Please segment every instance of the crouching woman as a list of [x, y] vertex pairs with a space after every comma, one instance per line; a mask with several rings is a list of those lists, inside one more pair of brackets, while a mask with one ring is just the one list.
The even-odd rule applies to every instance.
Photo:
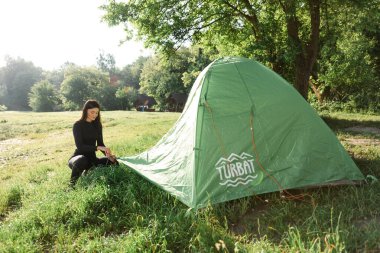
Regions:
[[[106, 147], [103, 141], [102, 127], [100, 113], [100, 106], [98, 102], [94, 100], [88, 100], [84, 104], [80, 120], [76, 121], [73, 126], [73, 132], [76, 148], [74, 153], [69, 160], [68, 165], [72, 171], [71, 176], [70, 183], [73, 187], [84, 171], [87, 171], [98, 165], [109, 165], [118, 164], [116, 158], [108, 147]], [[106, 156], [101, 158], [97, 158], [96, 151], [100, 151]]]

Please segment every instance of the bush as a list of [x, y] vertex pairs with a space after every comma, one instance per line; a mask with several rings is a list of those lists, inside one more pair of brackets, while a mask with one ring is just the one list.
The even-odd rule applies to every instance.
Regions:
[[53, 85], [48, 81], [47, 80], [43, 80], [33, 85], [29, 94], [29, 106], [34, 110], [32, 111], [41, 112], [47, 112], [54, 111], [58, 103], [58, 97], [55, 90]]

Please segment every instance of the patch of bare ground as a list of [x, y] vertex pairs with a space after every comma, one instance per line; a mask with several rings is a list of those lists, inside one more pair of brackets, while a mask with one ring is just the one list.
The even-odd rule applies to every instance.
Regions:
[[27, 141], [20, 139], [15, 138], [11, 139], [7, 139], [2, 141], [0, 141], [0, 152], [3, 152], [11, 148], [15, 145], [21, 145], [25, 143]]
[[[342, 141], [352, 145], [369, 146], [380, 146], [380, 139], [376, 138], [344, 138]], [[353, 132], [363, 134], [372, 134], [380, 136], [380, 129], [375, 127], [365, 127], [356, 126], [344, 129], [349, 132]]]
[[258, 235], [259, 224], [258, 221], [259, 218], [265, 216], [269, 207], [269, 205], [265, 204], [263, 204], [250, 209], [241, 217], [234, 223], [230, 224], [230, 230], [235, 234], [242, 235], [246, 233], [250, 233], [254, 236]]
[[[1, 141], [0, 142], [0, 153], [3, 153], [7, 151], [23, 145], [29, 142], [30, 141], [26, 140], [15, 138], [11, 138], [13, 139], [8, 139]], [[7, 158], [3, 156], [0, 156], [0, 166], [6, 164], [7, 162]], [[18, 155], [25, 158], [26, 156], [22, 154], [23, 155]]]
[[345, 142], [349, 143], [348, 144], [364, 146], [380, 146], [380, 140], [374, 139], [355, 138], [354, 138], [346, 138], [341, 141]]
[[346, 128], [345, 130], [347, 131], [361, 133], [369, 133], [373, 134], [380, 135], [380, 129], [376, 127], [367, 127], [357, 126], [353, 126], [355, 127]]

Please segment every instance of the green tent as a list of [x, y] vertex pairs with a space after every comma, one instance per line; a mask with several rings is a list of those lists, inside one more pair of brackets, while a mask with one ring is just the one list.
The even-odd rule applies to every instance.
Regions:
[[313, 109], [290, 84], [274, 72], [256, 61], [237, 57], [229, 57], [216, 60], [201, 72], [193, 86], [182, 114], [171, 130], [152, 148], [136, 156], [120, 158], [119, 160], [158, 186], [176, 197], [189, 207], [198, 208], [207, 205], [231, 200], [251, 195], [295, 188], [351, 182], [364, 179], [362, 174], [333, 133]]

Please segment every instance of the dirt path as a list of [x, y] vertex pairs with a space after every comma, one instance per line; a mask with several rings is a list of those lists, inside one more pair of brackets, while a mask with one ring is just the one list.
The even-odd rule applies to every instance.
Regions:
[[11, 138], [13, 139], [9, 139], [1, 141], [0, 142], [0, 154], [3, 154], [1, 155], [0, 156], [0, 167], [6, 164], [7, 163], [7, 159], [4, 153], [17, 147], [21, 146], [30, 142], [29, 140], [20, 139], [16, 138]]
[[[370, 138], [345, 138], [347, 139], [343, 139], [343, 141], [353, 145], [372, 146], [372, 145], [379, 146], [380, 148], [380, 139], [378, 138], [368, 139]], [[364, 134], [374, 134], [379, 137], [380, 137], [380, 129], [375, 127], [365, 127], [356, 126], [344, 129], [346, 131]]]
[[380, 129], [375, 127], [367, 127], [356, 126], [352, 127], [344, 129], [344, 130], [352, 132], [365, 133], [369, 133], [373, 134], [380, 135]]

